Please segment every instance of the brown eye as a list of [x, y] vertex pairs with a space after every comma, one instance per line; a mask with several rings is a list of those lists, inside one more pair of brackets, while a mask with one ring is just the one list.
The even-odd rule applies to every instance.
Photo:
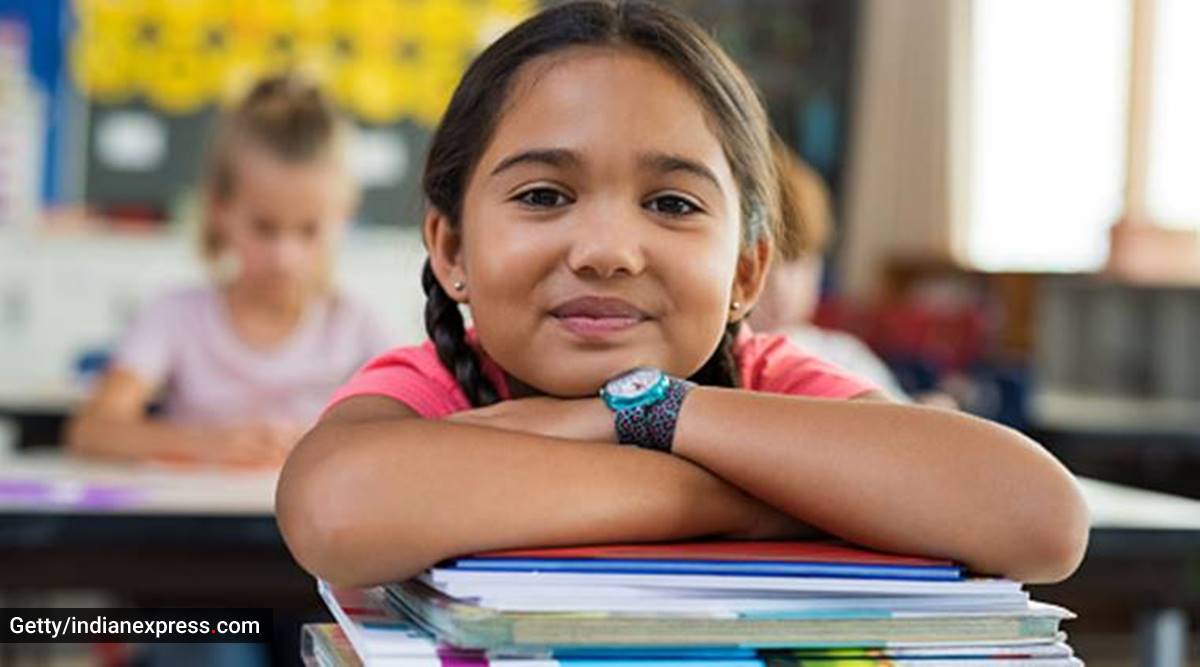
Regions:
[[561, 206], [569, 203], [569, 199], [562, 193], [557, 190], [550, 188], [534, 188], [519, 195], [516, 200], [525, 205], [536, 208], [551, 208]]
[[684, 198], [674, 195], [662, 195], [651, 200], [646, 204], [650, 210], [670, 216], [684, 216], [701, 210], [696, 205]]

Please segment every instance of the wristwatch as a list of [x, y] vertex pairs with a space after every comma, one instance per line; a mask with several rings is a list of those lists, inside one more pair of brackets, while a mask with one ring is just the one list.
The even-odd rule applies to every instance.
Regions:
[[624, 372], [607, 381], [600, 391], [600, 396], [608, 408], [614, 412], [615, 429], [620, 444], [628, 444], [669, 453], [672, 447], [674, 432], [683, 400], [696, 384], [669, 375], [657, 368], [650, 366], [639, 366]]

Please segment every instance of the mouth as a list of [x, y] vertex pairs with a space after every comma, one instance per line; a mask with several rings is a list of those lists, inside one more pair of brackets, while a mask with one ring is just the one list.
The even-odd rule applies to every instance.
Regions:
[[567, 330], [581, 337], [589, 339], [601, 338], [630, 329], [650, 319], [646, 312], [629, 302], [618, 298], [607, 297], [587, 296], [572, 299], [562, 303], [551, 310], [550, 314]]

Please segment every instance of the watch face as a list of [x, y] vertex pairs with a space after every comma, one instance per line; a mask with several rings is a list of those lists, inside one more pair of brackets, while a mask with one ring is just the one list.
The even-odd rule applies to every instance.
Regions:
[[612, 396], [619, 398], [632, 398], [640, 395], [656, 385], [662, 374], [660, 370], [653, 368], [637, 368], [615, 379], [608, 385], [607, 390]]

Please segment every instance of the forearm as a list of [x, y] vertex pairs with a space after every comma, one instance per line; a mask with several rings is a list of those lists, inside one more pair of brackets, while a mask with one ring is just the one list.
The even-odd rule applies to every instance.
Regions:
[[1087, 536], [1087, 511], [1070, 474], [1036, 444], [1016, 432], [992, 423], [951, 411], [863, 401], [827, 401], [699, 387], [685, 401], [675, 434], [675, 453], [697, 463], [779, 509], [848, 540], [886, 550], [946, 556], [980, 570], [1032, 581], [1063, 578], [1078, 564]]
[[368, 584], [407, 578], [443, 558], [501, 548], [680, 539], [745, 530], [748, 519], [770, 509], [689, 461], [606, 443], [562, 439], [471, 425], [413, 419], [320, 425], [300, 442], [284, 468], [277, 495], [277, 512], [282, 530], [296, 558], [314, 574], [342, 584]]
[[198, 435], [193, 429], [141, 418], [129, 419], [85, 412], [72, 419], [66, 430], [66, 439], [69, 450], [78, 455], [131, 460], [140, 460], [157, 457], [184, 456], [192, 449], [191, 445]]

